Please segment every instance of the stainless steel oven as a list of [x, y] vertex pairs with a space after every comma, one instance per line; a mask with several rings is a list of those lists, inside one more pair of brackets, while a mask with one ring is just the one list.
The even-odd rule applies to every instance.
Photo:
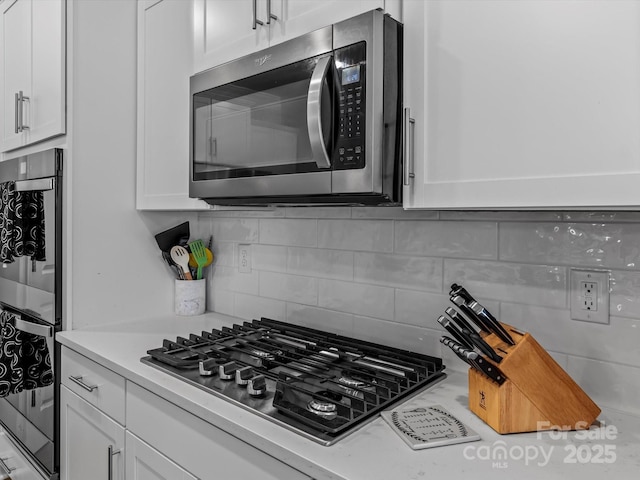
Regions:
[[[58, 365], [54, 334], [61, 327], [62, 305], [61, 287], [62, 283], [61, 259], [62, 255], [62, 169], [63, 153], [61, 149], [52, 149], [39, 153], [0, 162], [0, 184], [2, 196], [0, 200], [0, 249], [0, 308], [1, 330], [0, 341], [3, 347], [0, 354], [0, 440], [13, 448], [9, 454], [5, 449], [0, 464], [0, 479], [4, 469], [8, 471], [11, 479], [58, 479], [59, 455], [56, 440], [59, 425], [57, 407], [58, 389], [56, 372]], [[10, 243], [28, 235], [34, 241], [34, 248], [18, 247]], [[3, 374], [8, 367], [21, 373], [9, 378]], [[27, 200], [32, 216], [27, 223]]]
[[375, 10], [321, 29], [195, 75], [190, 80], [191, 104], [190, 129], [190, 196], [204, 199], [212, 204], [346, 203], [365, 204], [397, 203], [401, 202], [402, 26], [382, 11]]

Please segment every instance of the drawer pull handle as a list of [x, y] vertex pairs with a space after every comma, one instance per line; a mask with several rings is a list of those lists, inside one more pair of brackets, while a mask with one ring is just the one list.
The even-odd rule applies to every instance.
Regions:
[[109, 445], [108, 448], [108, 480], [113, 480], [113, 456], [114, 456], [121, 453], [121, 449], [115, 450], [114, 449], [113, 445]]
[[98, 385], [88, 385], [82, 380], [84, 376], [69, 376], [69, 379], [84, 389], [90, 392], [93, 392], [93, 390], [98, 389]]

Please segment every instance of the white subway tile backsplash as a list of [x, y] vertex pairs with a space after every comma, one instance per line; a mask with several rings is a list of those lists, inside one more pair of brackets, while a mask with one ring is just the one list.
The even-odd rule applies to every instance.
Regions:
[[287, 303], [286, 308], [286, 321], [296, 324], [326, 331], [333, 333], [349, 336], [353, 336], [353, 315], [346, 313], [307, 305], [292, 303]]
[[319, 290], [318, 305], [322, 307], [343, 312], [375, 317], [389, 320], [393, 320], [394, 310], [394, 288], [323, 279], [319, 280]]
[[265, 244], [314, 247], [317, 243], [317, 220], [313, 219], [260, 219], [260, 243]]
[[216, 242], [235, 242], [250, 243], [258, 241], [258, 220], [247, 218], [214, 218], [211, 223], [211, 232]]
[[640, 396], [640, 368], [622, 365], [579, 357], [569, 356], [567, 372], [593, 400], [600, 407], [608, 407], [638, 415], [640, 415], [640, 404], [638, 400]]
[[380, 343], [426, 355], [440, 356], [440, 342], [441, 332], [437, 330], [395, 323], [374, 318], [365, 317], [356, 315], [354, 318], [354, 336], [360, 339], [376, 343]]
[[567, 306], [567, 272], [565, 267], [517, 264], [513, 263], [445, 259], [444, 266], [444, 281], [447, 286], [453, 283], [461, 284], [476, 298], [486, 298], [498, 300], [562, 308]]
[[310, 277], [269, 272], [260, 272], [260, 285], [259, 292], [261, 296], [310, 305], [316, 305], [318, 298], [318, 279]]
[[276, 217], [285, 217], [285, 212], [284, 208], [266, 206], [268, 207], [252, 207], [232, 206], [228, 207], [220, 206], [215, 206], [216, 210], [202, 214], [214, 218], [253, 218]]
[[558, 221], [562, 221], [562, 214], [555, 212], [501, 211], [444, 211], [440, 213], [440, 220], [477, 221], [534, 221], [539, 222]]
[[234, 243], [226, 242], [216, 242], [212, 245], [212, 251], [214, 258], [213, 265], [217, 267], [223, 267], [221, 266], [231, 267], [235, 266], [236, 262], [236, 252]]
[[[450, 283], [460, 283], [499, 319], [533, 334], [559, 364], [572, 375], [599, 404], [639, 413], [636, 399], [640, 393], [640, 261], [640, 212], [465, 212], [405, 211], [398, 207], [320, 207], [201, 212], [191, 230], [203, 237], [213, 233], [215, 262], [208, 272], [208, 309], [250, 320], [263, 316], [443, 357], [448, 369], [466, 371], [468, 367], [437, 340], [445, 333], [436, 320], [449, 305]], [[571, 320], [568, 303], [568, 270], [572, 268], [603, 268], [611, 271], [610, 325], [601, 325]], [[238, 273], [237, 244], [252, 244], [252, 272]]]
[[286, 260], [288, 272], [301, 275], [313, 276], [323, 278], [332, 278], [340, 280], [352, 280], [354, 275], [354, 253], [349, 251], [321, 249], [293, 247], [289, 247]]
[[626, 271], [620, 271], [616, 270], [611, 272], [610, 279], [610, 315], [634, 318], [640, 318], [640, 272]]
[[252, 264], [252, 268], [261, 271], [286, 272], [287, 268], [287, 246], [253, 244], [251, 258]]
[[405, 210], [401, 207], [352, 207], [352, 218], [356, 219], [412, 219], [433, 220], [438, 219], [438, 211], [418, 210]]
[[259, 272], [254, 270], [249, 273], [239, 273], [238, 268], [233, 268], [221, 266], [216, 266], [212, 271], [210, 283], [210, 288], [241, 293], [245, 293], [258, 294], [259, 290]]
[[640, 320], [611, 317], [609, 325], [598, 324], [571, 320], [569, 311], [535, 306], [529, 306], [513, 304], [503, 304], [501, 311], [503, 321], [531, 333], [545, 349], [572, 355], [598, 360], [608, 361], [640, 367]]
[[228, 315], [234, 315], [235, 297], [235, 293], [217, 288], [211, 288], [210, 283], [207, 295], [207, 310], [214, 311]]
[[286, 304], [284, 301], [266, 298], [258, 296], [241, 294], [235, 294], [234, 316], [248, 320], [259, 319], [262, 317], [272, 318], [271, 319], [284, 321], [286, 314]]
[[409, 289], [435, 291], [442, 291], [443, 266], [441, 258], [420, 257], [375, 253], [356, 252], [354, 259], [354, 280], [363, 283], [371, 283]]
[[393, 249], [393, 222], [388, 220], [326, 220], [322, 219], [318, 221], [318, 246], [322, 248], [337, 249], [360, 251], [368, 251], [391, 252]]
[[602, 212], [564, 212], [562, 215], [562, 220], [569, 222], [596, 222], [600, 223], [607, 222], [605, 223], [628, 222], [640, 222], [640, 212], [625, 211], [615, 212]]
[[497, 259], [497, 224], [490, 222], [460, 222], [438, 221], [395, 221], [395, 253], [442, 257], [488, 259]]
[[443, 315], [446, 308], [452, 306], [448, 295], [422, 292], [410, 290], [397, 289], [395, 299], [395, 322], [429, 328], [440, 329], [437, 319], [440, 315]]
[[351, 209], [348, 207], [329, 206], [325, 207], [320, 206], [310, 207], [286, 207], [286, 217], [290, 218], [351, 218]]
[[623, 269], [640, 269], [640, 224], [570, 223], [504, 223], [500, 229], [500, 260], [528, 263], [556, 264]]

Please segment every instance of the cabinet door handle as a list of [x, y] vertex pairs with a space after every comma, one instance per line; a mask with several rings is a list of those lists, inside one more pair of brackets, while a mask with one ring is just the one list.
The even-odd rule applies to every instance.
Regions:
[[413, 148], [414, 139], [413, 136], [413, 129], [415, 125], [415, 119], [411, 118], [410, 112], [410, 108], [404, 108], [403, 129], [403, 146], [404, 150], [403, 155], [403, 183], [406, 187], [410, 185], [410, 179], [415, 177], [414, 169]]
[[264, 23], [257, 18], [257, 0], [253, 0], [253, 24], [252, 29], [256, 31], [257, 25], [264, 25]]
[[271, 0], [267, 0], [266, 4], [267, 6], [267, 25], [270, 25], [272, 19], [277, 21], [278, 19], [278, 17], [274, 14], [272, 13], [271, 8]]
[[113, 456], [114, 456], [121, 453], [121, 449], [115, 450], [113, 445], [109, 445], [108, 448], [108, 480], [113, 480]]
[[18, 93], [15, 93], [15, 132], [16, 134], [20, 133], [19, 126], [19, 108], [20, 102]]
[[19, 91], [17, 99], [17, 118], [18, 116], [17, 125], [17, 133], [27, 130], [30, 128], [24, 124], [24, 120], [23, 116], [24, 104], [25, 100], [29, 100], [31, 98], [24, 96], [23, 91]]
[[83, 382], [83, 376], [69, 376], [68, 378], [75, 383], [84, 389], [90, 392], [93, 392], [93, 390], [98, 389], [99, 385], [89, 385]]

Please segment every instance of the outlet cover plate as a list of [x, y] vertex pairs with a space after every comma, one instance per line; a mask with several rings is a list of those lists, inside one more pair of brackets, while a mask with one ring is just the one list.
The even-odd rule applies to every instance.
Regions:
[[238, 244], [238, 264], [240, 273], [250, 273], [252, 268], [251, 263], [251, 244]]
[[[610, 272], [601, 270], [592, 270], [570, 269], [570, 300], [571, 318], [575, 320], [604, 324], [609, 324], [610, 284]], [[594, 308], [590, 309], [585, 308], [585, 301], [590, 299], [585, 298], [584, 289], [584, 283], [595, 284], [596, 287], [592, 293], [592, 297], [595, 301]]]

